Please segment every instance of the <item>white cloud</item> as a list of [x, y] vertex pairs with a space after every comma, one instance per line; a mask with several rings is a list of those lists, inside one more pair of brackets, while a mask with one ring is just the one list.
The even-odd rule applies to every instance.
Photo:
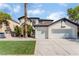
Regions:
[[2, 9], [6, 8], [11, 9], [11, 6], [8, 4], [4, 3], [0, 3], [0, 9]]
[[12, 14], [12, 10], [13, 10], [11, 6], [9, 4], [5, 3], [0, 3], [0, 9], [5, 10], [5, 9], [10, 11], [8, 12], [11, 14]]
[[59, 3], [59, 5], [67, 7], [68, 5], [69, 4], [63, 3]]
[[28, 9], [27, 14], [28, 12], [28, 16], [32, 16], [32, 17], [36, 16], [37, 17], [44, 13], [45, 11], [46, 10], [42, 9], [43, 4], [39, 3], [34, 3], [32, 4], [31, 5], [31, 9]]
[[48, 17], [47, 15], [47, 19], [57, 20], [61, 18], [65, 17], [65, 12], [59, 11], [57, 12], [53, 12], [50, 14], [49, 15]]
[[20, 11], [20, 7], [21, 9], [20, 5], [16, 5], [12, 6], [8, 4], [4, 3], [0, 3], [0, 9], [6, 9], [10, 10], [10, 14], [15, 13], [19, 13]]
[[28, 10], [28, 15], [40, 15], [46, 11], [42, 9], [31, 9], [33, 10]]
[[16, 13], [20, 12], [20, 8], [21, 8], [18, 4], [17, 6], [13, 8], [13, 11]]

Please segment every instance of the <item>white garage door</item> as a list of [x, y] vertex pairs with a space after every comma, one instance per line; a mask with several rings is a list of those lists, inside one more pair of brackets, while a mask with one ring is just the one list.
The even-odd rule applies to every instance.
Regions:
[[45, 39], [45, 31], [38, 30], [36, 34], [36, 38], [39, 39]]
[[73, 29], [53, 29], [52, 32], [52, 38], [72, 38], [73, 37], [72, 30]]

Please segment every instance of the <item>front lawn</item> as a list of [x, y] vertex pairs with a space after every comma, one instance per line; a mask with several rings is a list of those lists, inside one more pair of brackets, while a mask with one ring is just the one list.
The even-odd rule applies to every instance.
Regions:
[[36, 41], [0, 41], [0, 55], [33, 55], [34, 54], [35, 46]]

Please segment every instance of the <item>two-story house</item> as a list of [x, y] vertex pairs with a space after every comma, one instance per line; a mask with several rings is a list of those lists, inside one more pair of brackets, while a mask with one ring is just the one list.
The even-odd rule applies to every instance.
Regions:
[[[41, 19], [37, 17], [28, 17], [27, 19], [27, 23], [25, 24], [30, 25], [31, 25], [33, 29], [33, 30], [32, 34], [34, 38], [35, 35], [35, 30], [34, 25], [47, 25], [53, 22], [53, 20], [47, 19]], [[18, 19], [20, 22], [20, 27], [23, 28], [24, 20], [24, 16], [20, 17]], [[23, 30], [22, 33], [23, 35]]]

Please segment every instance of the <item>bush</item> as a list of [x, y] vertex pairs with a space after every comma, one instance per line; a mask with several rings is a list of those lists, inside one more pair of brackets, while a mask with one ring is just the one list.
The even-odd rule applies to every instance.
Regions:
[[27, 28], [27, 33], [28, 37], [30, 37], [33, 30], [32, 26], [30, 25], [28, 25]]
[[14, 28], [15, 36], [21, 36], [21, 28], [19, 26], [15, 26]]

